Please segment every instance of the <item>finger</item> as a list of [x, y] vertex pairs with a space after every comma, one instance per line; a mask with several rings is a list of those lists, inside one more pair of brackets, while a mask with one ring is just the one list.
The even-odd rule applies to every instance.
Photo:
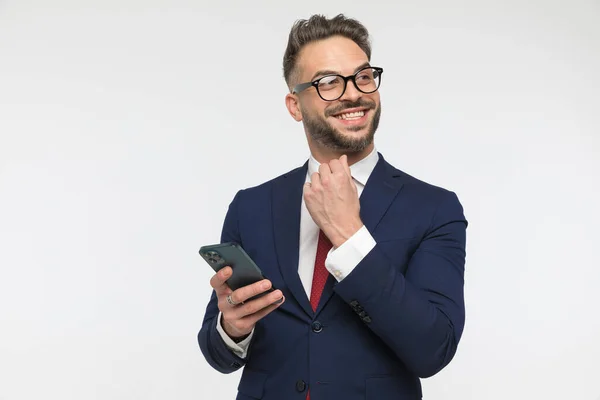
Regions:
[[342, 173], [345, 174], [346, 170], [341, 160], [342, 158], [338, 159], [335, 159], [331, 160], [329, 164], [331, 170], [333, 174], [338, 174]]
[[258, 321], [259, 320], [280, 306], [284, 302], [284, 298], [282, 296], [279, 303], [272, 303], [262, 308], [256, 312], [242, 317], [233, 316], [233, 311], [227, 313], [223, 312], [223, 320], [235, 329], [241, 333], [249, 333], [253, 328]]
[[210, 282], [211, 287], [218, 293], [224, 289], [228, 288], [225, 282], [232, 275], [232, 271], [231, 267], [227, 266], [218, 271], [211, 279]]
[[253, 325], [270, 313], [282, 305], [285, 301], [285, 297], [282, 297], [280, 302], [278, 303], [272, 304], [262, 309], [257, 312], [246, 317], [243, 319], [248, 319], [248, 323]]
[[331, 175], [331, 171], [332, 172], [329, 164], [327, 163], [321, 163], [319, 167], [319, 173], [322, 179]]
[[263, 296], [257, 299], [250, 301], [237, 309], [237, 318], [242, 319], [249, 317], [261, 312], [265, 309], [270, 307], [274, 305], [278, 306], [282, 304], [284, 297], [280, 290], [278, 290]]
[[234, 309], [234, 314], [236, 319], [241, 319], [247, 316], [254, 314], [267, 307], [275, 303], [284, 297], [280, 290], [276, 290], [271, 293], [266, 294], [258, 298], [247, 302], [241, 306]]
[[328, 163], [324, 163], [319, 166], [319, 171], [321, 183], [324, 186], [328, 185], [331, 180], [332, 176], [332, 172]]
[[347, 154], [346, 156], [345, 154], [340, 157], [340, 162], [345, 171], [348, 175], [349, 176], [351, 176], [351, 171], [348, 162]]
[[304, 187], [304, 191], [305, 193], [309, 191], [310, 191], [311, 187], [312, 187], [312, 183], [310, 181], [306, 181], [308, 182], [305, 182]]
[[320, 174], [316, 172], [311, 175], [311, 187], [313, 190], [317, 190], [321, 188], [322, 187], [320, 175]]
[[244, 302], [250, 298], [262, 293], [271, 288], [272, 284], [269, 280], [264, 279], [260, 281], [240, 288], [236, 290], [231, 293], [231, 297], [234, 303], [240, 303]]

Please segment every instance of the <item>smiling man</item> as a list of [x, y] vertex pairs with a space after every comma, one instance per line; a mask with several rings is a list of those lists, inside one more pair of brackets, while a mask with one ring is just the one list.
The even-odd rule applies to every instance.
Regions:
[[[368, 31], [360, 22], [340, 15], [330, 19], [317, 15], [293, 24], [284, 58], [284, 76], [290, 92], [284, 98], [290, 115], [303, 125], [311, 155], [306, 164], [259, 186], [239, 191], [231, 202], [223, 227], [221, 242], [238, 242], [255, 261], [269, 279], [232, 291], [226, 284], [232, 268], [224, 268], [211, 278], [212, 294], [198, 338], [204, 356], [214, 368], [226, 374], [244, 367], [236, 399], [345, 399], [409, 400], [422, 398], [420, 378], [432, 376], [446, 366], [455, 355], [465, 322], [464, 289], [466, 222], [460, 202], [453, 192], [425, 183], [391, 166], [373, 144], [381, 113], [380, 88], [384, 69], [370, 64], [371, 54]], [[272, 287], [278, 289], [248, 301]]]

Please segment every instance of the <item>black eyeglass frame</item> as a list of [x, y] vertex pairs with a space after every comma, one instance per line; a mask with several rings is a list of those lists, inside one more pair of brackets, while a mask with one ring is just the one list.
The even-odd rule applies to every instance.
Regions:
[[[379, 88], [381, 84], [383, 68], [379, 67], [367, 66], [362, 68], [352, 75], [347, 76], [343, 76], [338, 74], [328, 74], [320, 78], [313, 81], [299, 84], [295, 86], [292, 90], [292, 94], [297, 94], [309, 88], [314, 86], [316, 90], [319, 97], [325, 101], [335, 101], [342, 97], [347, 89], [347, 83], [350, 79], [352, 81], [356, 89], [362, 93], [368, 94], [376, 92]], [[326, 78], [336, 76], [341, 78], [344, 82], [344, 86], [340, 96], [334, 99], [325, 99], [321, 94], [318, 88], [319, 83], [322, 79]], [[378, 74], [378, 84], [375, 90], [367, 92], [360, 89], [356, 82], [356, 78], [358, 74], [367, 69], [371, 69], [375, 70]]]

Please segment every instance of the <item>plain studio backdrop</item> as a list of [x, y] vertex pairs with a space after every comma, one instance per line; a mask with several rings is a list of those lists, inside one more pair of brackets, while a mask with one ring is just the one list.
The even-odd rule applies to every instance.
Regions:
[[600, 256], [600, 3], [596, 1], [371, 1], [237, 2], [109, 0], [94, 1], [0, 1], [0, 400], [42, 399], [181, 400], [234, 398], [240, 372], [224, 376], [208, 367], [195, 339], [210, 295], [211, 270], [198, 255], [199, 246], [218, 242], [226, 209], [238, 189], [254, 186], [300, 165], [309, 157], [302, 126], [291, 119], [284, 106], [286, 88], [282, 76], [282, 58], [292, 22], [318, 12], [331, 17], [342, 12], [363, 22], [373, 35], [373, 65], [383, 67], [381, 123], [375, 145], [391, 163], [413, 176], [457, 192], [469, 221], [466, 273], [467, 324], [455, 360], [439, 374], [423, 381], [425, 399], [476, 400], [535, 399], [597, 399], [600, 395]]

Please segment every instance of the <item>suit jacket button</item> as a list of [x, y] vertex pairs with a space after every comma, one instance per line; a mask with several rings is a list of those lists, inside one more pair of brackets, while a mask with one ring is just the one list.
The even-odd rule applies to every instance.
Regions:
[[368, 324], [368, 323], [372, 322], [372, 319], [368, 316], [367, 316], [363, 318], [363, 321]]
[[302, 380], [298, 380], [296, 383], [296, 389], [298, 392], [302, 392], [304, 391], [306, 387], [306, 383]]
[[323, 325], [318, 321], [316, 321], [312, 323], [312, 328], [313, 332], [318, 333], [322, 331], [323, 327]]

